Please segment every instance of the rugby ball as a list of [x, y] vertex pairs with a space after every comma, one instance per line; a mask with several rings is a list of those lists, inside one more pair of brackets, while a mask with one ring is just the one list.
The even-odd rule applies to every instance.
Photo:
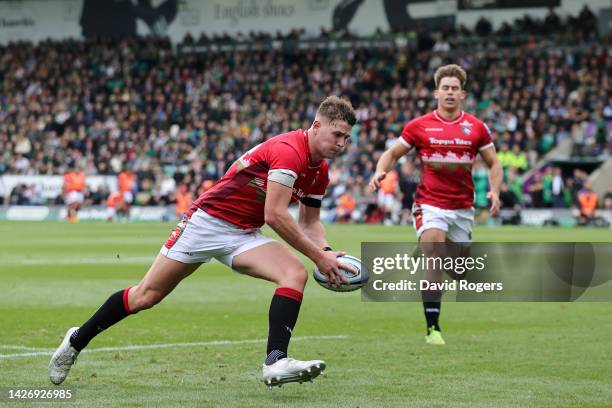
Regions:
[[317, 283], [327, 289], [338, 292], [348, 292], [356, 290], [366, 284], [369, 278], [369, 274], [367, 269], [358, 258], [348, 255], [338, 257], [340, 263], [352, 266], [358, 271], [356, 274], [348, 270], [340, 269], [349, 283], [338, 286], [332, 284], [328, 281], [327, 276], [319, 271], [316, 265], [314, 266], [313, 273], [313, 277]]

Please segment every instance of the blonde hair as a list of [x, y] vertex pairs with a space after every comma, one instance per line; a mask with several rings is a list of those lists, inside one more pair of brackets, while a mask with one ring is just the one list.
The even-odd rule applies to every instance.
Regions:
[[318, 106], [317, 114], [325, 117], [331, 121], [340, 120], [347, 122], [352, 127], [356, 122], [356, 115], [351, 103], [349, 100], [333, 95], [328, 97]]
[[434, 76], [435, 88], [438, 89], [440, 83], [443, 78], [448, 77], [453, 77], [459, 79], [462, 89], [465, 89], [465, 86], [467, 78], [467, 73], [463, 68], [456, 64], [451, 64], [442, 66], [437, 69]]

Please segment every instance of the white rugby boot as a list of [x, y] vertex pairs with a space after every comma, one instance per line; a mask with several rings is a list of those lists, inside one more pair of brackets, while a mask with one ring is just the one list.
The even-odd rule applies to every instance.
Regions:
[[311, 381], [324, 371], [326, 367], [326, 363], [321, 360], [302, 361], [291, 358], [283, 358], [270, 365], [263, 365], [262, 369], [263, 381], [268, 387], [279, 386], [286, 383]]
[[53, 384], [58, 385], [64, 381], [70, 369], [77, 359], [79, 352], [70, 343], [70, 337], [79, 327], [72, 327], [67, 332], [60, 345], [53, 355], [48, 366], [49, 376], [50, 379]]

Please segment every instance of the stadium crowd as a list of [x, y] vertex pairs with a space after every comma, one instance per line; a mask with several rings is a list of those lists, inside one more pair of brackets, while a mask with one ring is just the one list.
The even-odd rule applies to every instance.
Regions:
[[[559, 168], [551, 168], [524, 187], [520, 176], [534, 166], [538, 159], [564, 140], [572, 139], [575, 155], [596, 156], [611, 151], [612, 97], [609, 79], [612, 59], [596, 36], [594, 16], [585, 13], [571, 21], [581, 29], [569, 31], [553, 16], [538, 24], [527, 17], [515, 26], [503, 26], [496, 34], [501, 40], [472, 52], [453, 53], [455, 33], [449, 32], [430, 38], [427, 48], [412, 53], [396, 49], [352, 49], [345, 54], [326, 50], [223, 52], [200, 54], [178, 52], [167, 39], [137, 38], [118, 40], [75, 40], [16, 43], [0, 47], [0, 174], [44, 175], [63, 174], [75, 169], [87, 175], [117, 175], [127, 170], [135, 175], [131, 191], [134, 205], [175, 204], [178, 190], [195, 197], [211, 186], [244, 151], [267, 138], [292, 129], [309, 127], [318, 103], [329, 93], [349, 97], [359, 115], [347, 153], [330, 165], [329, 218], [334, 221], [407, 222], [413, 194], [419, 179], [419, 168], [408, 160], [387, 181], [377, 197], [363, 191], [383, 150], [395, 141], [406, 121], [434, 109], [432, 73], [438, 65], [451, 61], [460, 63], [469, 73], [465, 109], [484, 120], [490, 126], [505, 173], [506, 207], [578, 207], [587, 176], [583, 173], [565, 174]], [[17, 185], [9, 197], [10, 204], [45, 204], [37, 185]], [[487, 176], [482, 163], [474, 165], [475, 207], [486, 207]], [[84, 184], [85, 204], [104, 204], [111, 193], [105, 185], [93, 191]], [[504, 48], [504, 39], [532, 30], [543, 42], [527, 41], [522, 47]], [[484, 19], [468, 34], [461, 27], [458, 32], [486, 39], [492, 30]], [[187, 36], [185, 44], [225, 39], [201, 37], [197, 40]], [[565, 42], [551, 47], [547, 41], [551, 39]], [[612, 207], [612, 199], [595, 205]], [[557, 27], [545, 32], [542, 27]]]

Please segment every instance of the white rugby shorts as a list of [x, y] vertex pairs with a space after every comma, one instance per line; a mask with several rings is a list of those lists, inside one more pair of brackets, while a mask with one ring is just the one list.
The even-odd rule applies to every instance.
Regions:
[[206, 263], [215, 258], [231, 268], [234, 257], [248, 250], [275, 241], [262, 235], [259, 228], [247, 229], [240, 228], [226, 221], [210, 215], [201, 209], [197, 209], [192, 215], [181, 220], [159, 252], [168, 258], [185, 263]]
[[413, 224], [417, 234], [418, 240], [426, 229], [439, 229], [445, 231], [449, 240], [453, 242], [471, 242], [474, 219], [474, 208], [470, 208], [454, 210], [448, 210], [425, 204], [419, 204], [415, 203], [412, 208], [413, 218]]
[[83, 203], [84, 199], [84, 195], [82, 192], [78, 191], [70, 191], [66, 193], [65, 198], [65, 202], [68, 206], [69, 205], [76, 203], [80, 203], [79, 204]]

